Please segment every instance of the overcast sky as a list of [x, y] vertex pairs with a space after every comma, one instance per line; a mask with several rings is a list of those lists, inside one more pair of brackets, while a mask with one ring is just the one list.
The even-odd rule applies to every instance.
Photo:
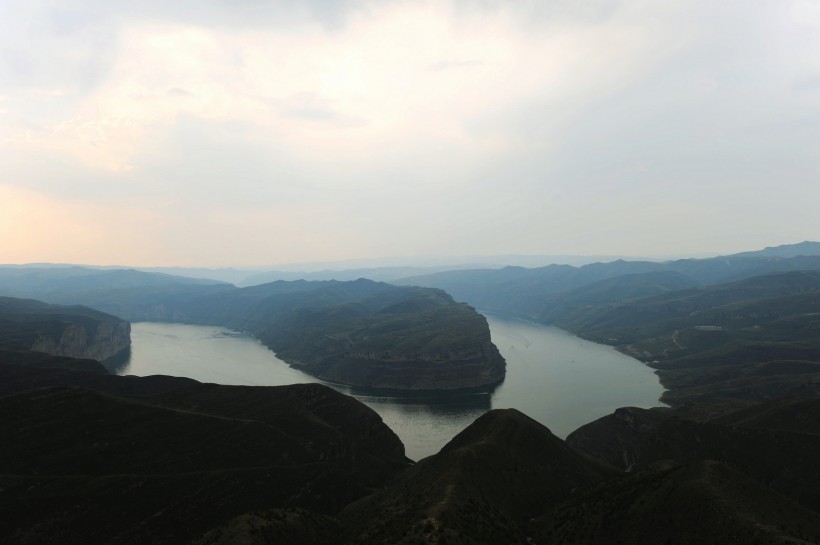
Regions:
[[524, 1], [192, 0], [0, 0], [0, 264], [43, 261], [125, 265], [243, 266], [395, 256], [526, 254], [660, 255], [726, 253], [820, 238], [820, 2], [811, 0], [631, 1], [559, 0]]

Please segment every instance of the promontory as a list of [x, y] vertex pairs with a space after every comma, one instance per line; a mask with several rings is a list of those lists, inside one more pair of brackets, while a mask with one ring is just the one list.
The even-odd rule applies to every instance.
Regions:
[[441, 289], [394, 285], [363, 279], [352, 281], [280, 281], [243, 288], [220, 282], [206, 282], [125, 270], [87, 272], [77, 267], [64, 270], [48, 269], [25, 275], [0, 274], [0, 292], [37, 298], [52, 303], [79, 303], [130, 321], [152, 321], [224, 326], [246, 332], [256, 337], [290, 365], [323, 380], [355, 386], [403, 390], [447, 390], [493, 386], [504, 380], [506, 363], [493, 343], [486, 319], [471, 306], [457, 302]]

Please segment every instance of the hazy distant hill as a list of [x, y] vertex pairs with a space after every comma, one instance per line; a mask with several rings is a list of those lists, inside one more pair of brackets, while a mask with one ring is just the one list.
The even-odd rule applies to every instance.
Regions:
[[361, 278], [386, 282], [409, 276], [459, 269], [459, 266], [445, 267], [418, 267], [404, 266], [402, 267], [382, 267], [339, 269], [335, 270], [331, 269], [316, 271], [279, 271], [275, 270], [251, 274], [242, 279], [237, 285], [245, 287], [282, 280], [289, 281], [301, 280], [320, 281], [332, 280], [349, 281]]
[[800, 243], [788, 245], [784, 245], [773, 247], [767, 247], [763, 250], [744, 252], [732, 255], [734, 257], [782, 257], [787, 258], [801, 256], [813, 256], [820, 255], [820, 242], [809, 241], [805, 241]]
[[[708, 325], [749, 327], [776, 318], [782, 318], [792, 313], [806, 314], [817, 308], [817, 299], [820, 294], [820, 270], [770, 274], [737, 281], [681, 290], [610, 304], [606, 304], [578, 310], [561, 318], [558, 323], [573, 330], [583, 331], [586, 336], [602, 339], [608, 338], [619, 344], [630, 343], [678, 328]], [[748, 305], [754, 308], [744, 310]]]
[[681, 260], [663, 263], [617, 261], [580, 267], [554, 266], [538, 269], [507, 268], [499, 270], [456, 271], [408, 279], [403, 282], [439, 287], [483, 310], [506, 313], [558, 326], [593, 341], [611, 344], [655, 367], [667, 391], [662, 399], [671, 403], [720, 398], [764, 399], [801, 391], [820, 390], [820, 273], [820, 255], [789, 256], [819, 249], [820, 243], [807, 243], [718, 258]]
[[97, 306], [98, 301], [104, 301], [107, 294], [112, 291], [121, 292], [125, 290], [147, 294], [169, 288], [179, 289], [188, 286], [210, 286], [215, 288], [229, 284], [211, 280], [187, 278], [164, 274], [143, 272], [131, 269], [106, 270], [75, 266], [16, 267], [0, 266], [0, 295], [35, 299], [51, 303], [66, 304], [83, 304], [91, 306]]
[[[686, 259], [666, 262], [630, 261], [619, 260], [607, 263], [596, 263], [582, 266], [556, 265], [531, 269], [516, 267], [445, 272], [402, 279], [394, 282], [401, 285], [414, 285], [440, 288], [451, 294], [457, 300], [465, 301], [480, 309], [513, 314], [531, 319], [547, 322], [551, 320], [556, 302], [563, 299], [582, 297], [586, 286], [593, 291], [585, 302], [604, 303], [657, 294], [666, 289], [679, 289], [688, 285], [708, 285], [777, 272], [820, 269], [820, 253], [787, 257], [778, 257], [775, 249], [771, 249], [770, 255], [744, 254], [704, 259]], [[613, 283], [606, 291], [597, 283], [630, 275], [630, 279], [621, 286]], [[658, 284], [659, 272], [676, 276], [677, 285]], [[806, 243], [795, 245], [805, 249], [816, 249], [820, 243]], [[791, 246], [782, 250], [787, 254], [795, 252]], [[642, 279], [642, 274], [651, 274]]]
[[360, 261], [317, 264], [307, 264], [300, 270], [298, 265], [286, 269], [265, 271], [247, 275], [236, 285], [249, 286], [279, 280], [352, 280], [363, 278], [379, 281], [390, 282], [404, 278], [437, 273], [447, 271], [482, 269], [496, 269], [506, 267], [542, 267], [554, 264], [566, 264], [578, 266], [598, 262], [607, 262], [624, 258], [616, 256], [521, 255], [501, 255], [497, 256], [452, 257], [427, 260], [423, 258], [398, 260], [402, 265], [373, 262], [365, 267]]

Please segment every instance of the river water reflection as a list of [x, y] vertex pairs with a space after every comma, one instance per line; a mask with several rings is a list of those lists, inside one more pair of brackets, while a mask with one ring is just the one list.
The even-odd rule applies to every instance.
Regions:
[[[434, 453], [479, 416], [492, 408], [517, 408], [548, 427], [559, 437], [564, 437], [573, 430], [622, 406], [652, 407], [660, 405], [658, 399], [663, 391], [653, 370], [609, 347], [582, 340], [558, 329], [519, 320], [487, 315], [493, 340], [508, 363], [505, 382], [493, 389], [457, 393], [416, 395], [399, 392], [383, 392], [332, 384], [339, 391], [352, 395], [378, 412], [405, 444], [408, 457], [416, 460]], [[185, 376], [204, 382], [251, 385], [280, 385], [322, 381], [291, 368], [255, 339], [235, 331], [219, 327], [144, 322], [132, 324], [132, 345], [130, 358], [115, 369], [117, 373], [144, 376], [159, 374]]]

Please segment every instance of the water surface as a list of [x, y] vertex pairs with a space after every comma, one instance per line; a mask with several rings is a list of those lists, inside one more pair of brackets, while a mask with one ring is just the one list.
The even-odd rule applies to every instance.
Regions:
[[[329, 385], [344, 393], [352, 395], [375, 410], [404, 442], [408, 456], [416, 460], [434, 453], [479, 416], [490, 409], [514, 407], [550, 428], [558, 437], [564, 437], [573, 430], [622, 406], [652, 407], [661, 405], [658, 400], [663, 390], [651, 368], [608, 347], [585, 341], [558, 329], [528, 322], [487, 315], [492, 337], [507, 362], [506, 379], [499, 387], [475, 391], [439, 394], [414, 394], [376, 391], [333, 384]], [[130, 358], [117, 369], [117, 373], [144, 376], [159, 374], [185, 376], [204, 382], [247, 385], [282, 385], [322, 381], [289, 367], [258, 341], [244, 334], [222, 327], [142, 322], [132, 324], [132, 345]]]

